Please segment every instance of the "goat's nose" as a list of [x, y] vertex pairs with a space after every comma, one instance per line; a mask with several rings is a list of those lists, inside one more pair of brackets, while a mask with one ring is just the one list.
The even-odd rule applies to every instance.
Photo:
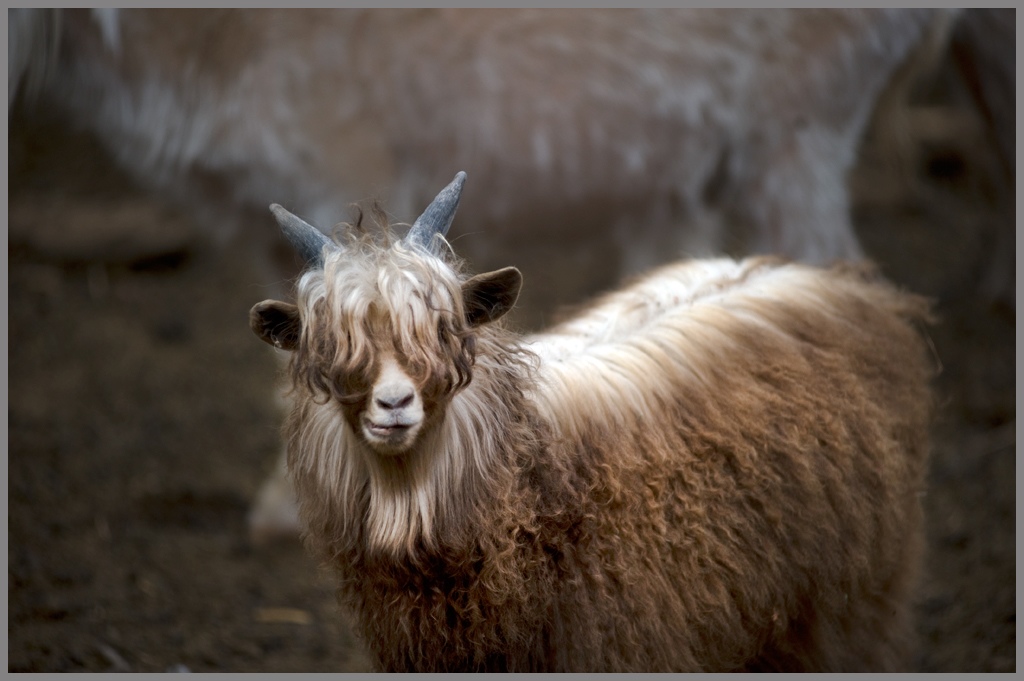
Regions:
[[381, 394], [375, 395], [374, 399], [377, 405], [382, 408], [392, 410], [400, 409], [407, 406], [413, 401], [414, 395], [413, 391], [397, 391], [395, 392], [386, 392]]

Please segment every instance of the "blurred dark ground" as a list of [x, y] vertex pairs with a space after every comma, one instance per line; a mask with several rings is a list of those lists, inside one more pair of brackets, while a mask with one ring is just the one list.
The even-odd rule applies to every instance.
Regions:
[[[277, 455], [281, 406], [272, 400], [281, 366], [247, 328], [248, 308], [277, 292], [249, 258], [203, 245], [189, 219], [142, 192], [117, 170], [95, 140], [43, 112], [15, 110], [9, 122], [9, 145], [8, 671], [339, 671], [368, 669], [368, 661], [334, 601], [332, 587], [295, 542], [253, 547], [246, 535], [245, 511]], [[930, 333], [941, 370], [927, 511], [930, 548], [919, 606], [920, 671], [1015, 671], [1015, 181], [985, 131], [985, 113], [972, 105], [968, 84], [947, 62], [934, 86], [917, 95], [916, 137], [895, 160], [891, 145], [873, 127], [851, 180], [855, 224], [867, 251], [893, 280], [936, 299], [939, 322]], [[508, 265], [530, 255], [509, 252]], [[564, 276], [586, 278], [587, 272], [567, 271]], [[579, 301], [548, 301], [551, 308]]]

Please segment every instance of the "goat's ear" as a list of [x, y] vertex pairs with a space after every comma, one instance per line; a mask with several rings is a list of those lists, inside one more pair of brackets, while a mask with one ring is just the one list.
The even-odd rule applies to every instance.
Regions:
[[253, 306], [250, 311], [249, 319], [251, 328], [256, 335], [264, 341], [276, 347], [292, 351], [298, 344], [301, 331], [301, 323], [297, 306], [293, 304], [272, 300], [266, 300]]
[[476, 275], [465, 282], [461, 287], [465, 306], [467, 323], [473, 327], [492, 322], [502, 317], [512, 309], [518, 297], [522, 283], [522, 276], [519, 270], [514, 267], [508, 267], [495, 271]]

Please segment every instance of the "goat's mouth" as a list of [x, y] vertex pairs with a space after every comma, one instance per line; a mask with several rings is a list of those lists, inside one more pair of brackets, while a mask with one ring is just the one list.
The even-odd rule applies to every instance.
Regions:
[[400, 421], [379, 423], [369, 418], [364, 418], [362, 430], [365, 438], [370, 445], [376, 449], [391, 452], [406, 448], [415, 436], [419, 422], [405, 423]]
[[401, 424], [378, 424], [371, 421], [367, 421], [365, 427], [366, 430], [376, 436], [384, 438], [391, 438], [397, 436], [401, 436], [410, 429], [413, 425]]

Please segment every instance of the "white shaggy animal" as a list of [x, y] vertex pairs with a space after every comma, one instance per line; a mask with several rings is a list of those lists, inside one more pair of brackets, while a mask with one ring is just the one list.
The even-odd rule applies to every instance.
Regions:
[[445, 240], [465, 175], [459, 174], [399, 242], [378, 234], [353, 235], [340, 245], [278, 206], [272, 207], [285, 233], [312, 266], [299, 280], [297, 305], [267, 300], [252, 308], [251, 327], [264, 341], [294, 351], [290, 367], [295, 405], [284, 429], [308, 547], [339, 576], [340, 591], [380, 668], [390, 671], [574, 671], [887, 670], [907, 666], [912, 596], [923, 543], [922, 508], [930, 402], [928, 357], [918, 326], [929, 317], [925, 301], [899, 292], [863, 267], [839, 266], [826, 270], [766, 259], [693, 261], [669, 265], [600, 300], [575, 318], [543, 334], [522, 338], [502, 328], [501, 318], [514, 305], [523, 279], [515, 267], [467, 277], [449, 254]]
[[386, 195], [391, 208], [403, 215], [426, 202], [439, 182], [434, 160], [442, 157], [472, 173], [481, 193], [462, 208], [473, 223], [487, 229], [493, 249], [470, 254], [495, 260], [502, 242], [564, 230], [583, 221], [624, 259], [617, 271], [631, 272], [665, 260], [664, 253], [719, 253], [726, 248], [776, 254], [817, 262], [861, 255], [850, 225], [845, 180], [870, 115], [890, 78], [912, 55], [946, 36], [955, 13], [947, 10], [734, 10], [712, 9], [613, 10], [9, 10], [9, 103], [23, 87], [101, 137], [116, 158], [145, 183], [179, 199], [215, 230], [252, 222], [251, 211], [270, 193], [323, 225], [366, 196]]

